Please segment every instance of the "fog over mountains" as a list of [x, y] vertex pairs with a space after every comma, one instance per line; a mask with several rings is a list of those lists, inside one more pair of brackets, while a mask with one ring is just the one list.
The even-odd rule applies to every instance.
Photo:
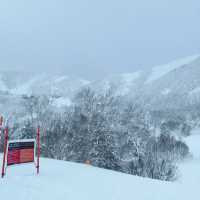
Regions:
[[[154, 108], [158, 109], [173, 108], [182, 108], [199, 101], [200, 99], [200, 55], [196, 55], [174, 61], [165, 65], [155, 67], [150, 70], [139, 71], [132, 73], [127, 73], [109, 76], [101, 80], [93, 81], [92, 82], [78, 77], [73, 77], [66, 74], [62, 74], [44, 73], [40, 74], [31, 72], [23, 72], [20, 70], [2, 70], [0, 73], [0, 84], [1, 104], [2, 106], [5, 99], [9, 99], [6, 103], [15, 99], [19, 99], [22, 95], [45, 95], [53, 97], [57, 101], [56, 105], [60, 107], [69, 105], [74, 94], [82, 87], [89, 87], [99, 92], [103, 92], [108, 89], [113, 88], [115, 94], [125, 96], [141, 102], [152, 109]], [[16, 103], [12, 103], [12, 106]]]

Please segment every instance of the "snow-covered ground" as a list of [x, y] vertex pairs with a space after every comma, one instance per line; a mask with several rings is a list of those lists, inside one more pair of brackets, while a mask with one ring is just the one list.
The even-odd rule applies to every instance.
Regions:
[[[168, 196], [167, 200], [172, 199], [172, 194], [166, 192], [169, 190], [174, 190], [172, 186], [174, 184], [156, 181], [132, 176], [119, 173], [96, 168], [88, 166], [60, 161], [46, 159], [42, 159], [41, 168], [41, 174], [38, 176], [34, 174], [35, 171], [33, 165], [15, 166], [8, 168], [6, 177], [2, 180], [0, 180], [0, 195], [8, 199], [27, 200], [31, 199], [34, 200], [38, 199], [59, 200], [125, 200], [137, 198], [137, 199], [152, 200], [161, 199], [162, 195]], [[175, 191], [172, 193], [175, 194]]]
[[[200, 180], [200, 160], [198, 159], [200, 154], [200, 149], [195, 148], [191, 151], [197, 156], [196, 159], [188, 161], [180, 165], [180, 169], [181, 173], [178, 181], [173, 183], [169, 182], [163, 182], [124, 174], [80, 164], [71, 163], [67, 162], [48, 159], [41, 159], [41, 173], [37, 177], [35, 168], [32, 164], [15, 166], [7, 168], [7, 173], [4, 179], [0, 179], [0, 199], [17, 200], [42, 200], [46, 199], [51, 200], [135, 200], [189, 200], [187, 199], [198, 200], [200, 197], [200, 192], [199, 188]], [[187, 139], [189, 145], [195, 145], [198, 141], [200, 147], [200, 136], [194, 135]]]
[[199, 159], [200, 161], [200, 134], [195, 134], [197, 135], [193, 135], [186, 138], [185, 141], [190, 148], [190, 151], [193, 156], [194, 159]]

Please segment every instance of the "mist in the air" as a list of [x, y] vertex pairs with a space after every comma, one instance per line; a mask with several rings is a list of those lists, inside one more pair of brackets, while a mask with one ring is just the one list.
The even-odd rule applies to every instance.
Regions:
[[57, 0], [34, 0], [29, 1], [21, 0], [2, 1], [0, 7], [0, 69], [20, 69], [41, 72], [43, 71], [65, 73], [90, 79], [102, 78], [107, 75], [125, 72], [131, 72], [162, 64], [177, 58], [195, 54], [199, 52], [200, 38], [199, 40], [200, 30], [198, 24], [200, 16], [200, 2], [197, 0], [184, 1], [178, 0], [154, 0], [150, 1], [142, 0], [138, 1], [134, 0], [124, 0], [96, 1], [88, 0], [84, 1], [78, 0], [73, 1]]

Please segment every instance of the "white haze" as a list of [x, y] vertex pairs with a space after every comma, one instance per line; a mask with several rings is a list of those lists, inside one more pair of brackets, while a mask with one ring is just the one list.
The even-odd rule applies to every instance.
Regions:
[[134, 0], [112, 0], [108, 1], [104, 0], [99, 1], [89, 0], [82, 1], [78, 0], [69, 1], [63, 0], [45, 0], [41, 1], [37, 0], [10, 0], [8, 1], [1, 1], [0, 8], [0, 69], [20, 69], [39, 72], [44, 71], [57, 71], [73, 75], [91, 79], [101, 78], [109, 74], [127, 72], [131, 72], [141, 69], [149, 68], [153, 66], [166, 63], [177, 58], [199, 53], [200, 36], [200, 29], [198, 24], [200, 19], [200, 2], [197, 0], [153, 0], [149, 1], [143, 0], [138, 1]]

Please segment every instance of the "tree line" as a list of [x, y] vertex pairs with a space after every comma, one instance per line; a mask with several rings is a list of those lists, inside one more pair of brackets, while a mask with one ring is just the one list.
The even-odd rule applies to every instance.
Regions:
[[[176, 124], [170, 123], [157, 123], [156, 127], [159, 126], [159, 134], [155, 134], [155, 116], [149, 111], [145, 110], [143, 106], [133, 101], [121, 96], [116, 96], [111, 89], [101, 94], [89, 88], [83, 88], [77, 93], [73, 99], [73, 104], [58, 112], [52, 108], [52, 99], [45, 96], [24, 96], [22, 101], [24, 116], [23, 120], [13, 123], [12, 128], [12, 137], [29, 138], [35, 137], [35, 125], [40, 124], [42, 131], [41, 141], [42, 155], [45, 157], [82, 163], [88, 163], [94, 166], [140, 176], [169, 181], [176, 179], [177, 175], [177, 162], [185, 158], [189, 155], [189, 150], [186, 144], [172, 135], [170, 131]], [[184, 131], [185, 129], [181, 126]]]

